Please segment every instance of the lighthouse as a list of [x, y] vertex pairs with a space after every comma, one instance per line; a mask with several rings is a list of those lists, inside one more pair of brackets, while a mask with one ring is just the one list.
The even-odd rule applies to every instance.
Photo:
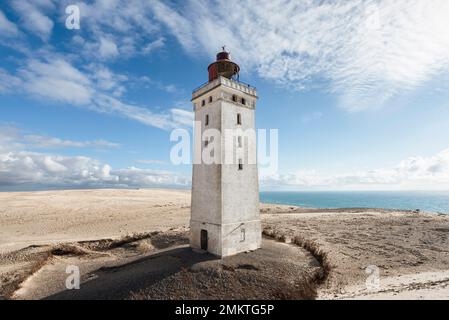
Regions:
[[195, 156], [192, 173], [192, 196], [191, 200], [190, 241], [191, 247], [204, 250], [220, 257], [224, 257], [261, 248], [261, 226], [259, 208], [258, 173], [256, 155], [255, 112], [257, 93], [254, 87], [239, 81], [240, 67], [232, 60], [229, 52], [224, 49], [216, 55], [216, 61], [208, 65], [208, 82], [193, 91], [192, 100], [195, 117], [194, 144]]

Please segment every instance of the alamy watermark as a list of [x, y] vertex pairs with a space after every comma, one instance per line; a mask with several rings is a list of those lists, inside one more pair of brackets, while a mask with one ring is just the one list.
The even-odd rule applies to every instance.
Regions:
[[378, 267], [374, 265], [370, 265], [365, 269], [365, 273], [369, 275], [366, 280], [365, 282], [367, 290], [372, 292], [376, 292], [380, 290], [380, 272]]
[[170, 142], [177, 142], [171, 147], [170, 156], [171, 163], [175, 165], [188, 164], [214, 164], [235, 165], [239, 164], [252, 165], [258, 164], [266, 174], [275, 174], [278, 170], [278, 129], [260, 129], [256, 130], [251, 128], [244, 130], [240, 128], [234, 129], [225, 129], [222, 133], [220, 130], [213, 128], [202, 130], [202, 125], [201, 121], [194, 121], [194, 128], [195, 134], [193, 140], [193, 149], [191, 145], [192, 140], [190, 130], [179, 128], [172, 131], [170, 137]]
[[66, 268], [66, 274], [70, 275], [66, 278], [65, 285], [68, 290], [79, 289], [80, 289], [80, 270], [78, 266], [72, 265], [68, 265]]
[[67, 6], [65, 11], [68, 16], [67, 16], [65, 24], [66, 28], [70, 30], [79, 30], [80, 28], [80, 10], [78, 6], [76, 5], [70, 5], [68, 6]]

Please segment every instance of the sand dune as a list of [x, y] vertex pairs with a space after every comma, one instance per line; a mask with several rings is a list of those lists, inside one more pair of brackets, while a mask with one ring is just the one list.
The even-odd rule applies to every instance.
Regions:
[[129, 234], [174, 228], [187, 225], [190, 213], [190, 192], [181, 190], [166, 190], [152, 189], [150, 190], [82, 190], [6, 193], [0, 193], [0, 252], [12, 251], [32, 245], [100, 239], [105, 238], [118, 238]]
[[[62, 268], [70, 262], [82, 266], [82, 278], [85, 283], [93, 281], [99, 274], [115, 284], [120, 280], [104, 273], [105, 268], [124, 266], [120, 274], [126, 283], [132, 279], [126, 270], [136, 271], [136, 278], [147, 278], [145, 268], [135, 267], [132, 261], [141, 260], [147, 267], [163, 273], [165, 260], [178, 261], [182, 268], [173, 270], [173, 275], [160, 282], [165, 286], [161, 289], [149, 281], [147, 287], [133, 287], [134, 292], [123, 290], [121, 298], [154, 298], [155, 293], [194, 298], [177, 290], [177, 283], [182, 280], [193, 288], [195, 282], [190, 282], [198, 273], [186, 274], [178, 272], [192, 269], [182, 267], [182, 261], [199, 258], [193, 253], [177, 252], [174, 248], [188, 244], [188, 225], [190, 210], [190, 191], [149, 189], [145, 190], [88, 190], [0, 193], [0, 297], [22, 299], [29, 298], [62, 297], [54, 294], [63, 290], [65, 274]], [[294, 296], [294, 286], [285, 297], [278, 292], [269, 297], [287, 298], [312, 297], [314, 289], [318, 289], [318, 299], [377, 299], [412, 298], [417, 299], [436, 298], [447, 299], [449, 295], [449, 216], [403, 211], [375, 209], [311, 209], [265, 204], [260, 207], [265, 233], [287, 243], [300, 235], [305, 248], [287, 244], [287, 251], [269, 249], [246, 257], [246, 262], [229, 260], [203, 264], [201, 274], [215, 274], [235, 281], [236, 286], [243, 281], [249, 281], [255, 297], [260, 297], [256, 283], [266, 283], [262, 273], [255, 271], [258, 264], [268, 266], [274, 275], [293, 269], [300, 273], [285, 274], [280, 280], [290, 277], [303, 280], [295, 284], [304, 291], [308, 280], [303, 275], [315, 272], [320, 258], [312, 249], [324, 255], [331, 268], [328, 279], [308, 293]], [[381, 286], [375, 291], [366, 287], [367, 266], [375, 266], [379, 272]], [[273, 262], [281, 259], [267, 259], [273, 251], [283, 252], [286, 259], [298, 256], [283, 266]], [[217, 284], [214, 279], [209, 286], [191, 289], [199, 294], [219, 294], [212, 290]], [[230, 286], [225, 292], [230, 299], [242, 290]], [[156, 257], [161, 250], [169, 250], [171, 256]], [[239, 265], [248, 266], [240, 270]], [[276, 282], [281, 287], [287, 285]]]

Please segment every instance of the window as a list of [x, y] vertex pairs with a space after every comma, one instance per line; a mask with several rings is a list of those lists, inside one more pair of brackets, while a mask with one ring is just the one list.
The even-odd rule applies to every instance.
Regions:
[[243, 170], [243, 164], [241, 159], [239, 159], [238, 169], [239, 171]]
[[233, 94], [232, 99], [233, 102], [237, 102], [237, 97], [238, 96], [234, 95]]
[[241, 236], [240, 241], [243, 242], [245, 241], [245, 229], [242, 228], [241, 231]]
[[213, 99], [211, 95], [209, 98], [209, 103], [212, 103]]
[[243, 105], [246, 105], [246, 100], [247, 99], [243, 98], [242, 97], [241, 102]]
[[241, 148], [242, 146], [242, 137], [240, 136], [238, 136], [238, 147]]
[[241, 125], [241, 115], [239, 112], [237, 115], [237, 125]]
[[209, 124], [209, 116], [210, 115], [206, 114], [205, 119], [205, 126], [208, 126]]
[[202, 100], [201, 106], [205, 106], [205, 100]]
[[209, 140], [205, 140], [204, 142], [204, 146], [207, 147], [209, 143]]

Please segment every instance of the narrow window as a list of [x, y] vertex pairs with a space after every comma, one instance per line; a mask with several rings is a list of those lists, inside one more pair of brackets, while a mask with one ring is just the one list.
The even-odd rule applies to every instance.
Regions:
[[208, 126], [209, 124], [209, 116], [210, 115], [206, 114], [205, 119], [205, 126]]
[[237, 115], [237, 125], [241, 125], [241, 115], [239, 112]]
[[209, 103], [212, 103], [213, 99], [211, 95], [209, 98]]
[[243, 242], [245, 241], [245, 229], [241, 229], [241, 237], [240, 241]]
[[204, 142], [204, 146], [207, 147], [209, 143], [209, 140], [205, 140]]
[[238, 136], [238, 147], [241, 148], [242, 146], [242, 137], [240, 136]]
[[241, 159], [239, 159], [238, 169], [239, 171], [243, 170], [243, 164]]
[[246, 105], [246, 100], [247, 99], [243, 98], [242, 97], [241, 102], [243, 105]]
[[201, 105], [204, 106], [205, 106], [205, 100], [202, 100], [202, 101]]
[[237, 102], [237, 97], [238, 96], [234, 95], [233, 94], [232, 99], [233, 102]]

